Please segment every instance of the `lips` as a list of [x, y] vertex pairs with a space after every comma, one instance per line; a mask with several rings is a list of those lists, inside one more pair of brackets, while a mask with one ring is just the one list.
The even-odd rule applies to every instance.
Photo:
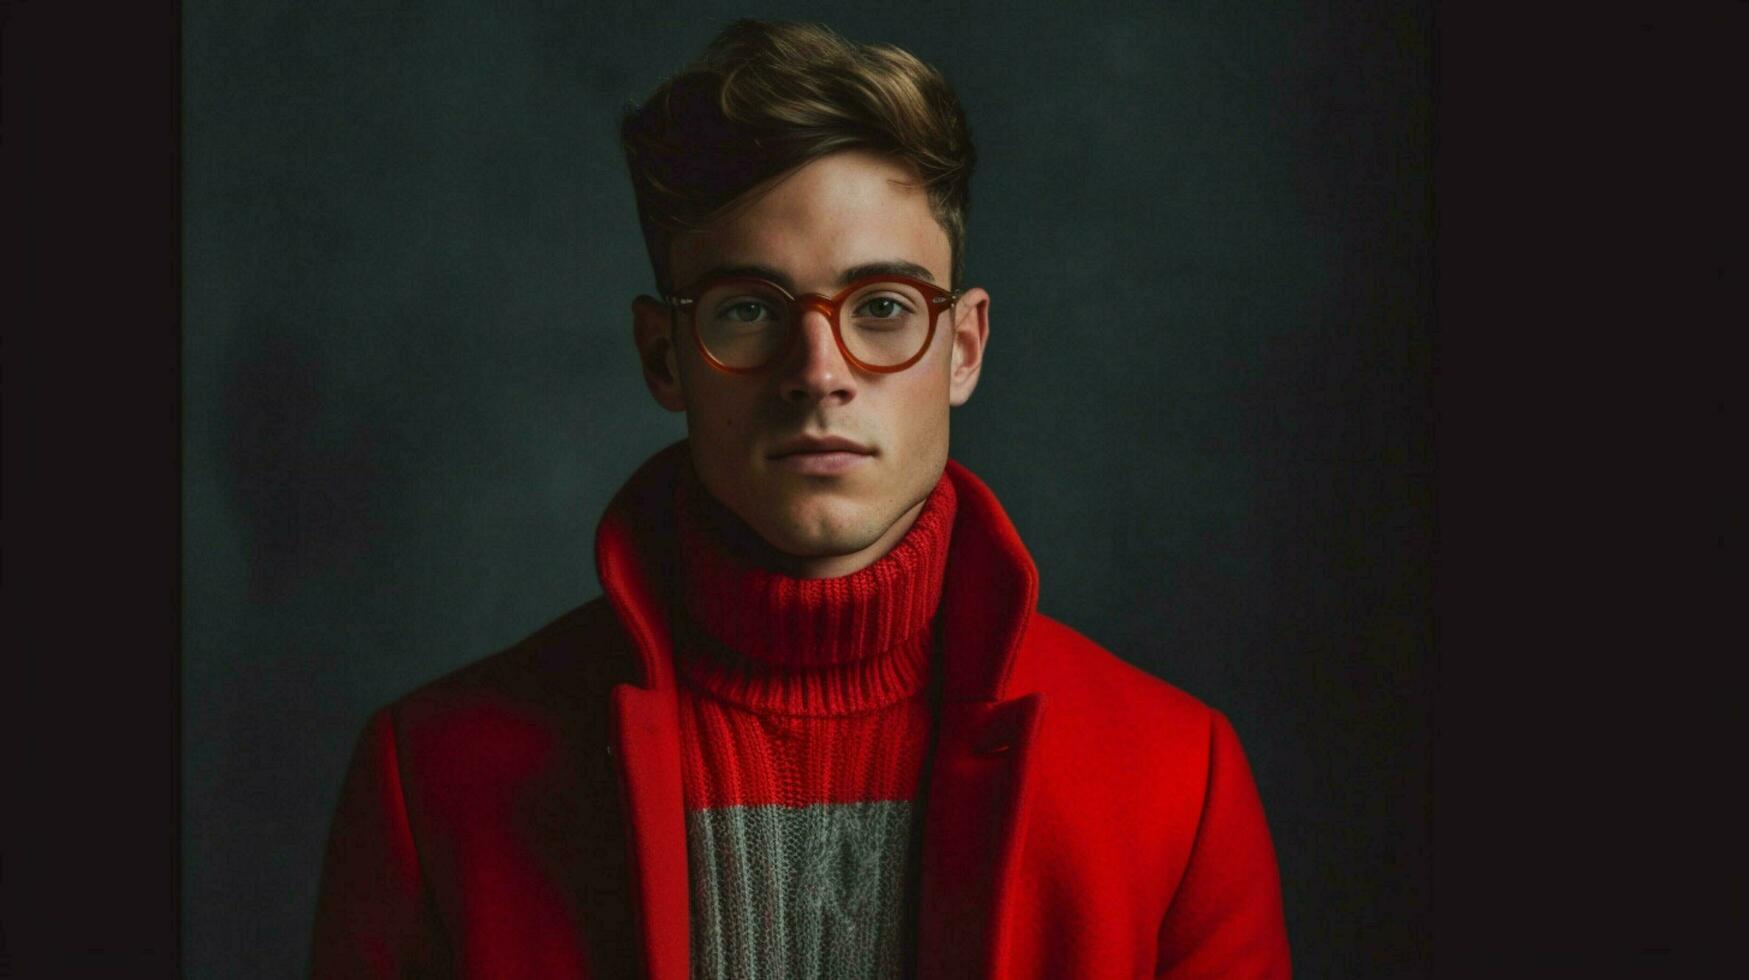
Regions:
[[800, 454], [849, 453], [860, 455], [873, 455], [872, 448], [843, 437], [835, 436], [806, 436], [786, 441], [778, 445], [768, 458], [777, 459]]

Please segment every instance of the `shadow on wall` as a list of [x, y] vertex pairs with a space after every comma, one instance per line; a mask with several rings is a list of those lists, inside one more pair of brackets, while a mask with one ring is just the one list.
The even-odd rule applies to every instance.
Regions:
[[263, 603], [284, 597], [305, 575], [359, 558], [381, 528], [372, 497], [383, 486], [378, 429], [360, 424], [337, 426], [325, 415], [320, 365], [310, 356], [311, 347], [288, 340], [284, 324], [268, 320], [239, 332], [267, 338], [257, 350], [239, 360], [224, 390], [225, 428], [222, 456], [232, 496], [248, 538], [250, 600]]

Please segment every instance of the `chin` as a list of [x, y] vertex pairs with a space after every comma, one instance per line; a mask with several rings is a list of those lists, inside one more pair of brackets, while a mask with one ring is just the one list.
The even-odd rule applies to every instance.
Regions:
[[782, 552], [798, 557], [821, 558], [854, 554], [875, 544], [891, 523], [883, 524], [868, 507], [841, 500], [814, 499], [794, 502], [767, 515], [758, 531], [768, 544]]

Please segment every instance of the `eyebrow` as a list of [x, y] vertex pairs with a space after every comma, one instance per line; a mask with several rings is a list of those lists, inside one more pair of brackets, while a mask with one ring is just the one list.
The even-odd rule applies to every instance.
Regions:
[[[862, 278], [884, 275], [898, 275], [919, 279], [933, 284], [937, 281], [926, 267], [909, 261], [893, 260], [865, 263], [846, 269], [838, 276], [837, 285], [841, 286]], [[695, 282], [721, 277], [746, 277], [766, 279], [783, 287], [793, 294], [796, 290], [794, 280], [783, 272], [774, 268], [755, 264], [733, 265], [726, 264], [713, 267], [696, 278]]]

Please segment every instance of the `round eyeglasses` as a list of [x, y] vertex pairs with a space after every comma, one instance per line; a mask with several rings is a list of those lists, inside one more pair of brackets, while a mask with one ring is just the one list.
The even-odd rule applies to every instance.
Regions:
[[824, 314], [845, 360], [866, 372], [886, 373], [900, 372], [920, 359], [932, 339], [940, 313], [954, 304], [960, 295], [918, 279], [896, 275], [881, 275], [855, 280], [831, 297], [810, 292], [796, 297], [775, 282], [753, 277], [712, 277], [687, 290], [666, 297], [673, 310], [691, 313], [699, 349], [716, 368], [732, 373], [750, 373], [761, 370], [784, 356], [798, 337], [801, 317], [811, 308]]

